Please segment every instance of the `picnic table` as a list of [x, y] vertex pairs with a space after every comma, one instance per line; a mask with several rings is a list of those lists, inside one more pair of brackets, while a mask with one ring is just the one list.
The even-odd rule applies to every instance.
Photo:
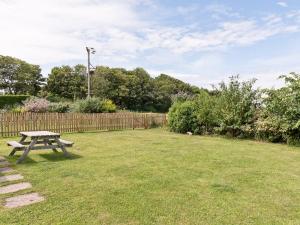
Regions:
[[[7, 142], [8, 145], [13, 147], [13, 149], [9, 155], [9, 156], [13, 156], [14, 155], [16, 151], [24, 151], [22, 155], [17, 161], [17, 163], [21, 163], [26, 157], [31, 150], [42, 150], [51, 149], [55, 152], [57, 152], [57, 149], [61, 149], [65, 156], [68, 157], [69, 153], [67, 152], [66, 147], [71, 147], [73, 144], [73, 142], [68, 141], [60, 139], [60, 135], [61, 134], [48, 131], [31, 131], [27, 132], [20, 132], [21, 138], [19, 142], [15, 141], [11, 141]], [[27, 141], [28, 137], [29, 138], [31, 139]]]

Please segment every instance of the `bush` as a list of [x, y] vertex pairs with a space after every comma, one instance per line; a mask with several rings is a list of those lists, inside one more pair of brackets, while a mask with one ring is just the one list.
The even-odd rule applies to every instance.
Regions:
[[85, 113], [96, 113], [111, 112], [115, 112], [116, 110], [116, 105], [110, 100], [104, 100], [97, 98], [87, 98], [89, 99], [77, 101], [75, 105], [75, 110], [76, 112]]
[[177, 132], [180, 133], [184, 133], [188, 132], [197, 133], [198, 129], [198, 125], [197, 114], [196, 104], [192, 101], [180, 102], [181, 101], [174, 103], [170, 109], [168, 115], [168, 123], [171, 131]]
[[48, 100], [40, 98], [35, 97], [31, 97], [33, 98], [28, 99], [23, 102], [24, 103], [24, 107], [23, 107], [25, 112], [31, 112], [40, 113], [47, 112], [49, 107], [50, 102]]
[[212, 133], [217, 125], [217, 119], [216, 114], [214, 109], [215, 105], [215, 97], [211, 96], [205, 92], [201, 92], [199, 95], [192, 100], [182, 102], [182, 100], [176, 102], [171, 108], [168, 115], [169, 121], [169, 126], [171, 129], [173, 131], [181, 133], [191, 132], [197, 134], [205, 134]]
[[217, 89], [218, 95], [217, 93], [216, 112], [219, 126], [216, 130], [218, 133], [227, 135], [233, 137], [249, 137], [254, 136], [254, 124], [256, 120], [256, 114], [258, 106], [259, 92], [253, 88], [255, 81], [256, 80], [252, 80], [244, 82], [240, 82], [238, 76], [232, 76], [228, 84], [222, 82]]
[[264, 90], [265, 97], [263, 100], [263, 105], [261, 115], [258, 121], [257, 126], [257, 134], [258, 138], [265, 139], [274, 142], [286, 142], [290, 144], [300, 144], [300, 79], [300, 75], [295, 73], [290, 74], [279, 77], [285, 80], [286, 86], [276, 90], [274, 89]]
[[8, 107], [12, 107], [16, 105], [21, 105], [23, 101], [24, 101], [30, 97], [29, 95], [0, 95], [0, 108], [2, 109]]
[[72, 104], [64, 102], [60, 102], [58, 103], [50, 103], [49, 106], [48, 111], [50, 112], [65, 113], [70, 111], [71, 107], [70, 105]]

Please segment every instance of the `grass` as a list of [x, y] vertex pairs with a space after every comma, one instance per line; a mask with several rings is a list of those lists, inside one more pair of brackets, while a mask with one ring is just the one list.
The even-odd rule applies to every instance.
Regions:
[[[33, 186], [32, 190], [38, 192], [47, 198], [45, 202], [18, 209], [8, 209], [0, 208], [0, 224], [108, 224], [202, 224], [206, 225], [235, 224], [291, 224], [300, 224], [300, 149], [283, 145], [241, 140], [235, 140], [213, 137], [188, 136], [171, 133], [160, 129], [125, 131], [73, 134], [63, 135], [63, 138], [75, 141], [75, 145], [70, 151], [74, 154], [72, 159], [66, 159], [60, 154], [55, 154], [50, 151], [42, 152], [31, 152], [25, 164], [14, 166]], [[4, 145], [8, 139], [0, 139], [0, 154], [7, 155], [10, 149]], [[0, 196], [0, 201], [4, 202], [4, 198], [11, 195]]]

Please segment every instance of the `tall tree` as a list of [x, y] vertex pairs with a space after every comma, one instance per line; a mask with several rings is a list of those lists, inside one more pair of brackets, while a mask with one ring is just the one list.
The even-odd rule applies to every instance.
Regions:
[[125, 102], [124, 102], [126, 97], [128, 94], [128, 90], [126, 84], [127, 75], [126, 77], [127, 72], [126, 70], [118, 68], [112, 68], [100, 66], [98, 67], [97, 67], [92, 77], [92, 93], [97, 97], [106, 98], [111, 100], [121, 108], [126, 108]]
[[40, 91], [43, 84], [45, 80], [42, 76], [40, 67], [37, 65], [33, 65], [19, 59], [8, 56], [0, 56], [0, 88], [7, 90], [9, 94], [25, 94], [36, 95]]
[[47, 82], [46, 90], [50, 93], [54, 95], [57, 95], [61, 97], [71, 99], [75, 99], [82, 98], [86, 96], [86, 86], [85, 67], [82, 65], [76, 65], [75, 67], [65, 66], [58, 67], [54, 67], [49, 75]]
[[154, 80], [156, 99], [156, 107], [157, 111], [163, 112], [167, 112], [170, 107], [172, 103], [172, 96], [175, 96], [179, 94], [183, 94], [188, 96], [192, 96], [196, 94], [200, 93], [200, 89], [198, 87], [192, 86], [184, 82], [165, 74], [162, 74], [157, 77]]

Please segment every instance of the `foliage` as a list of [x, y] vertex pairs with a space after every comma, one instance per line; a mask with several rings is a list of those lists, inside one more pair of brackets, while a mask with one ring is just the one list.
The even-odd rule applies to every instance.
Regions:
[[31, 112], [40, 113], [47, 112], [49, 107], [50, 102], [48, 100], [41, 98], [33, 97], [29, 99], [28, 99], [23, 102], [24, 106], [23, 108], [25, 112]]
[[172, 96], [180, 93], [184, 93], [191, 96], [199, 92], [199, 88], [190, 86], [190, 85], [164, 74], [163, 74], [153, 79], [143, 68], [137, 68], [130, 71], [120, 68], [97, 67], [92, 78], [92, 91], [96, 97], [111, 99], [119, 108], [123, 109], [139, 111], [167, 112], [172, 103]]
[[[300, 144], [300, 75], [295, 73], [279, 77], [285, 80], [286, 86], [279, 89], [267, 89], [262, 92], [253, 88], [255, 80], [243, 82], [239, 81], [238, 77], [231, 77], [228, 84], [223, 82], [215, 89], [213, 93], [208, 94], [200, 93], [198, 97], [191, 100], [181, 101], [180, 103], [176, 102], [171, 108], [169, 113], [170, 129], [176, 132], [185, 132], [188, 130], [197, 133], [214, 133], [236, 137], [242, 137], [262, 139], [274, 142], [285, 142], [289, 144]], [[186, 120], [185, 124], [182, 120]]]
[[[259, 94], [259, 91], [253, 89], [254, 80], [244, 82], [240, 82], [238, 76], [234, 77], [231, 77], [229, 83], [227, 84], [223, 82], [216, 88], [215, 95], [211, 95], [204, 91], [199, 93], [198, 97], [185, 101], [181, 104], [175, 103], [174, 108], [172, 107], [169, 113], [169, 117], [171, 130], [179, 132], [185, 132], [188, 130], [194, 133], [211, 133], [215, 132], [221, 134], [225, 134], [234, 137], [240, 136], [245, 137], [254, 136], [254, 123], [256, 119], [257, 102]], [[180, 126], [172, 121], [180, 121], [185, 120], [189, 121], [184, 126]], [[183, 124], [183, 122], [178, 123]]]
[[76, 101], [75, 111], [77, 112], [84, 113], [97, 113], [110, 112], [114, 112], [116, 111], [116, 107], [114, 103], [110, 100], [103, 100], [99, 98], [88, 98], [88, 99]]
[[167, 112], [170, 107], [172, 103], [178, 100], [187, 100], [192, 99], [194, 95], [199, 93], [200, 89], [198, 87], [192, 86], [170, 76], [165, 74], [160, 75], [154, 79], [155, 92], [156, 100], [156, 105], [157, 111], [162, 112]]
[[180, 133], [184, 133], [189, 132], [197, 133], [198, 128], [198, 124], [196, 104], [192, 101], [187, 101], [183, 102], [178, 102], [174, 103], [170, 109], [168, 116], [168, 123], [171, 130], [172, 131]]
[[54, 67], [49, 75], [45, 89], [50, 93], [51, 93], [51, 96], [59, 96], [60, 98], [75, 99], [79, 99], [85, 97], [86, 93], [86, 88], [85, 67], [82, 65], [76, 65], [75, 67], [65, 66], [58, 67]]
[[45, 80], [42, 76], [40, 67], [37, 65], [33, 65], [19, 59], [7, 56], [0, 56], [0, 89], [4, 89], [10, 94], [23, 94], [36, 95], [40, 91], [43, 84]]
[[71, 104], [67, 102], [63, 102], [53, 103], [53, 102], [49, 104], [49, 106], [48, 111], [51, 112], [64, 113], [69, 112], [71, 108]]
[[244, 82], [240, 82], [238, 76], [230, 77], [229, 83], [221, 82], [217, 88], [218, 96], [217, 94], [216, 111], [219, 126], [217, 130], [222, 134], [226, 134], [233, 137], [240, 136], [245, 136], [249, 137], [254, 135], [253, 128], [254, 123], [256, 119], [256, 113], [258, 105], [259, 94], [258, 90], [253, 88], [255, 81], [254, 79], [249, 81]]
[[275, 142], [287, 142], [291, 144], [300, 143], [300, 75], [295, 73], [290, 74], [281, 76], [280, 78], [285, 80], [286, 86], [276, 90], [274, 89], [266, 90], [264, 91], [265, 97], [263, 101], [263, 106], [262, 110], [261, 115], [257, 123], [257, 134], [258, 138], [266, 139]]
[[0, 108], [11, 107], [17, 105], [22, 104], [23, 101], [30, 97], [29, 95], [0, 95]]

